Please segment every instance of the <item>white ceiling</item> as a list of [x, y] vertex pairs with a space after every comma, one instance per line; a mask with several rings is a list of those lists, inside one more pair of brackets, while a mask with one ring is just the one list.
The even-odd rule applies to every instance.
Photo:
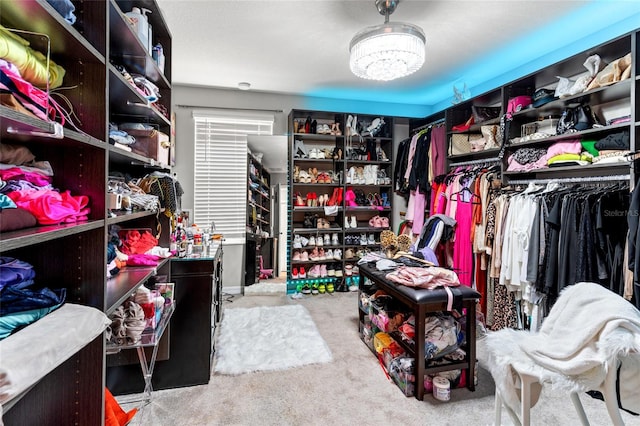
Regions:
[[448, 0], [430, 1], [402, 0], [389, 20], [416, 24], [424, 30], [427, 40], [427, 60], [423, 68], [413, 75], [403, 79], [385, 83], [362, 80], [352, 75], [349, 69], [349, 42], [356, 32], [365, 27], [384, 23], [384, 17], [378, 13], [374, 0], [253, 1], [243, 0], [157, 0], [172, 34], [173, 58], [172, 79], [174, 84], [179, 83], [236, 89], [239, 82], [250, 82], [252, 90], [294, 94], [303, 94], [328, 88], [394, 91], [410, 89], [447, 74], [451, 70], [533, 30], [582, 5], [585, 1], [468, 1]]
[[[450, 105], [454, 87], [462, 80], [477, 78], [484, 82], [496, 77], [493, 73], [515, 68], [554, 51], [554, 46], [586, 35], [577, 33], [590, 27], [612, 25], [617, 21], [596, 12], [577, 31], [565, 24], [575, 17], [580, 8], [592, 6], [594, 2], [583, 0], [540, 0], [518, 1], [402, 0], [389, 20], [416, 24], [424, 30], [427, 40], [427, 61], [420, 71], [404, 79], [383, 83], [359, 79], [350, 73], [348, 46], [352, 37], [365, 27], [384, 23], [384, 17], [378, 13], [374, 0], [297, 0], [293, 1], [271, 0], [156, 0], [162, 10], [172, 35], [172, 83], [236, 89], [239, 82], [249, 82], [253, 91], [278, 93], [403, 104], [434, 105], [436, 93]], [[488, 64], [486, 59], [490, 53], [509, 48], [508, 53]], [[540, 28], [554, 27], [555, 34], [540, 36]], [[286, 164], [273, 164], [273, 168], [286, 168]], [[606, 0], [608, 6], [623, 0]], [[475, 72], [470, 78], [460, 70]], [[265, 150], [260, 147], [252, 147], [256, 151]], [[519, 39], [527, 42], [514, 45]]]

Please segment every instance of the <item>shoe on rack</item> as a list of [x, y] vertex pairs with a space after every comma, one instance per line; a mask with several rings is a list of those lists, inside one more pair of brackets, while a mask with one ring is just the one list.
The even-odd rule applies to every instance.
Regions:
[[308, 245], [309, 241], [309, 239], [303, 236], [300, 236], [300, 239], [302, 247], [306, 247]]
[[326, 288], [325, 283], [322, 283], [322, 282], [318, 284], [318, 290], [319, 294], [324, 294], [326, 292]]
[[303, 279], [305, 279], [307, 277], [306, 272], [304, 267], [300, 267], [299, 271], [298, 278]]
[[327, 276], [330, 277], [335, 277], [335, 269], [334, 264], [330, 263], [327, 267]]
[[292, 246], [294, 249], [298, 249], [302, 248], [302, 241], [300, 235], [295, 234]]
[[315, 246], [320, 247], [324, 246], [324, 242], [322, 237], [319, 235], [318, 235], [315, 240], [316, 242]]
[[324, 234], [324, 245], [327, 246], [331, 245], [331, 242], [329, 234]]
[[302, 288], [301, 293], [304, 294], [308, 295], [311, 294], [311, 286], [310, 288], [309, 284], [305, 283]]
[[326, 278], [328, 274], [327, 268], [326, 264], [321, 264], [319, 269], [320, 271], [320, 277], [322, 278]]
[[304, 249], [301, 253], [300, 257], [300, 261], [309, 261], [309, 255], [307, 251], [305, 250]]
[[345, 256], [344, 254], [345, 259], [350, 259], [354, 258], [354, 254], [353, 249], [349, 248], [348, 247], [345, 251]]
[[320, 274], [320, 272], [319, 265], [313, 265], [307, 274], [308, 277], [311, 278], [318, 278]]
[[313, 283], [311, 287], [311, 294], [314, 295], [318, 295], [319, 293], [318, 285], [317, 283]]
[[308, 245], [314, 247], [312, 246], [316, 246], [316, 241], [315, 236], [311, 235], [309, 239]]
[[292, 270], [292, 275], [291, 273], [292, 279], [298, 279], [299, 274], [298, 273], [298, 269], [294, 267]]
[[324, 260], [326, 259], [326, 255], [324, 250], [323, 248], [319, 248], [318, 251], [318, 256], [316, 260]]
[[351, 278], [350, 283], [348, 286], [348, 290], [352, 292], [358, 291], [359, 287], [359, 276], [353, 275], [355, 276], [349, 277]]
[[294, 204], [295, 207], [305, 207], [306, 205], [306, 204], [302, 197], [300, 193], [297, 193], [295, 197]]
[[347, 229], [350, 227], [349, 222], [349, 218], [346, 216], [345, 215], [344, 222], [344, 228]]
[[331, 281], [326, 284], [326, 292], [330, 294], [334, 293], [335, 290], [333, 282], [332, 283]]
[[375, 237], [374, 234], [369, 234], [367, 242], [370, 245], [375, 245], [376, 243]]
[[333, 252], [333, 259], [336, 260], [341, 260], [342, 256], [342, 250], [340, 249], [335, 249]]
[[293, 252], [292, 261], [300, 261], [301, 252], [299, 250], [296, 250]]
[[356, 201], [356, 196], [355, 192], [351, 189], [348, 189], [345, 193], [345, 200], [347, 207], [358, 207], [358, 203]]
[[324, 260], [333, 260], [334, 258], [334, 251], [332, 249], [328, 249], [324, 254], [325, 254], [324, 258], [326, 259]]
[[360, 236], [360, 245], [367, 245], [367, 237], [365, 233], [362, 233]]
[[357, 228], [358, 226], [357, 221], [355, 216], [351, 216], [351, 220], [350, 225], [351, 228]]
[[337, 233], [333, 233], [331, 236], [331, 245], [340, 245]]
[[[317, 261], [319, 257], [319, 252], [317, 247], [315, 247], [311, 252], [309, 255], [309, 260], [313, 261]], [[309, 275], [311, 275], [311, 269], [309, 272]]]

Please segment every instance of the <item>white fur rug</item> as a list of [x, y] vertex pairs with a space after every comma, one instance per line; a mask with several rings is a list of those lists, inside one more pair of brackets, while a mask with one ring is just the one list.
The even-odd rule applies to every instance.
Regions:
[[332, 354], [326, 343], [319, 333], [314, 322], [306, 309], [299, 305], [284, 305], [286, 306], [243, 308], [226, 308], [224, 312], [217, 344], [215, 372], [221, 374], [234, 375], [257, 371], [281, 370], [316, 363], [327, 363], [332, 361]]

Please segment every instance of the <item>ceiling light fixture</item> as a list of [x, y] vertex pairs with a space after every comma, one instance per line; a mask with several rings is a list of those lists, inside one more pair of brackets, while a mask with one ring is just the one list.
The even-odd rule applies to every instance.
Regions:
[[237, 84], [239, 85], [238, 86], [239, 90], [249, 90], [251, 86], [250, 83], [246, 82], [241, 82]]
[[384, 24], [368, 27], [357, 33], [350, 42], [350, 68], [355, 75], [362, 78], [375, 80], [388, 81], [409, 75], [421, 68], [425, 59], [425, 35], [420, 27], [410, 24], [394, 22], [389, 22], [389, 15], [394, 12], [400, 0], [374, 0], [380, 14], [385, 16]]

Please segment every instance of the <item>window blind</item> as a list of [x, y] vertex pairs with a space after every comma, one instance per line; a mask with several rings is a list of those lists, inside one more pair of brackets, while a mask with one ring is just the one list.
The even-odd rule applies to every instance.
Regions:
[[248, 178], [247, 171], [247, 135], [272, 135], [274, 118], [267, 116], [249, 116], [243, 113], [234, 114], [227, 112], [216, 114], [194, 111], [195, 136], [194, 159], [194, 215], [193, 222], [204, 227], [214, 223], [217, 233], [222, 233], [227, 240], [239, 238], [244, 239], [246, 231], [247, 193]]

